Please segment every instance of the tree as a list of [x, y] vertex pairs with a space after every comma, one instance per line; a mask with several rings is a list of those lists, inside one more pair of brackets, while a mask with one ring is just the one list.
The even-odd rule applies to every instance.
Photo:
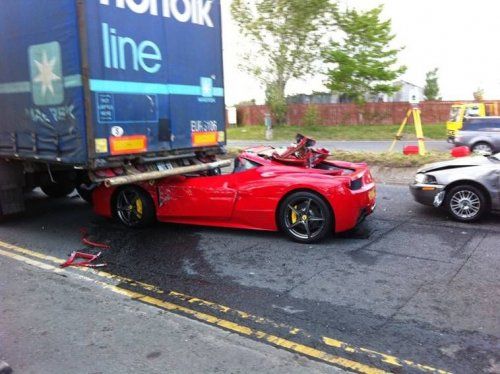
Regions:
[[485, 92], [484, 89], [483, 89], [479, 87], [473, 92], [473, 96], [475, 100], [475, 101], [482, 102], [484, 100], [484, 96]]
[[428, 100], [441, 100], [440, 96], [439, 98], [440, 90], [438, 80], [438, 68], [436, 68], [426, 73], [426, 84], [424, 88], [424, 95], [427, 101]]
[[266, 99], [274, 116], [278, 123], [285, 123], [287, 107], [285, 92], [286, 86], [290, 79], [303, 77], [312, 72], [314, 63], [318, 59], [321, 49], [320, 45], [325, 33], [325, 27], [332, 21], [331, 14], [334, 7], [329, 0], [233, 0], [231, 7], [232, 16], [242, 32], [256, 46], [256, 51], [244, 59], [243, 68], [259, 79], [261, 83], [266, 89]]
[[391, 20], [381, 21], [382, 5], [366, 12], [353, 9], [349, 9], [344, 12], [336, 12], [335, 17], [339, 31], [344, 35], [341, 41], [331, 41], [329, 48], [325, 50], [323, 54], [325, 63], [331, 66], [327, 73], [328, 79], [327, 84], [328, 88], [359, 104], [364, 103], [366, 95], [376, 95], [383, 93], [391, 95], [400, 89], [392, 83], [407, 70], [405, 66], [397, 66], [397, 56], [401, 49], [390, 48], [390, 44], [396, 36], [391, 33]]

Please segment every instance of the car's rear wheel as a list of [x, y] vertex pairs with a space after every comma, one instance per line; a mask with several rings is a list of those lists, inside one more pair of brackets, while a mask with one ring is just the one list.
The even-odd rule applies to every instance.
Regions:
[[474, 222], [480, 219], [484, 215], [487, 210], [487, 200], [485, 194], [477, 187], [469, 185], [464, 185], [460, 186], [457, 186], [451, 189], [447, 194], [445, 202], [445, 207], [454, 219], [463, 222]]
[[113, 200], [113, 211], [116, 218], [124, 225], [131, 228], [142, 228], [151, 225], [156, 219], [155, 207], [152, 198], [143, 190], [135, 186], [125, 186], [118, 190]]
[[313, 243], [324, 239], [327, 234], [331, 233], [333, 222], [331, 210], [326, 202], [319, 195], [305, 191], [300, 191], [290, 195], [284, 200], [280, 206], [278, 219], [281, 230], [287, 234], [293, 240], [302, 243]]
[[489, 154], [488, 155], [493, 153], [493, 148], [489, 143], [485, 142], [480, 142], [475, 144], [471, 147], [471, 151], [475, 153], [485, 154]]

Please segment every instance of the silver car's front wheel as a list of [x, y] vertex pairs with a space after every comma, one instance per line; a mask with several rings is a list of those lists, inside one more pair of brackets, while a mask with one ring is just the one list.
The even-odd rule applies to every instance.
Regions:
[[478, 187], [467, 185], [462, 186], [457, 186], [453, 188], [447, 193], [446, 204], [447, 209], [454, 219], [464, 222], [473, 222], [478, 220], [483, 216], [487, 209], [487, 201], [482, 191]]

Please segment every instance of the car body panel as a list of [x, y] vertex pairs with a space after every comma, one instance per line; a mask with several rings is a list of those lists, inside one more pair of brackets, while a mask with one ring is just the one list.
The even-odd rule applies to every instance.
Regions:
[[460, 158], [454, 160], [436, 163], [425, 166], [418, 171], [418, 174], [424, 174], [429, 177], [434, 179], [434, 183], [422, 183], [414, 182], [410, 185], [410, 189], [416, 201], [426, 205], [432, 205], [436, 195], [443, 190], [447, 191], [450, 187], [459, 184], [469, 184], [478, 185], [484, 189], [487, 193], [491, 204], [491, 210], [500, 211], [500, 153], [497, 160], [492, 157], [479, 156]]
[[[285, 165], [278, 162], [260, 157], [252, 153], [244, 153], [241, 158], [261, 165], [247, 170], [216, 176], [178, 176], [140, 184], [138, 185], [148, 192], [155, 203], [158, 221], [186, 224], [271, 231], [278, 231], [277, 212], [281, 201], [290, 193], [302, 190], [312, 191], [322, 196], [329, 204], [334, 214], [334, 232], [342, 232], [352, 229], [366, 216], [372, 213], [376, 204], [376, 195], [374, 181], [366, 165], [341, 162], [325, 162], [333, 170], [323, 170]], [[94, 212], [107, 217], [112, 217], [112, 203], [113, 195], [117, 188], [108, 188], [101, 186], [94, 191]], [[350, 188], [351, 182], [359, 179], [363, 181], [359, 189], [354, 190]]]
[[410, 190], [415, 200], [419, 203], [424, 205], [433, 206], [436, 196], [445, 189], [445, 186], [439, 185], [435, 186], [437, 185], [421, 184], [415, 183], [410, 185]]
[[163, 183], [158, 184], [157, 193], [161, 208], [168, 204], [168, 209], [160, 209], [158, 212], [158, 218], [201, 218], [221, 220], [228, 220], [231, 218], [237, 195], [237, 190], [232, 184], [231, 178], [224, 176], [217, 176], [202, 178], [191, 178], [183, 176], [178, 176], [166, 179]]

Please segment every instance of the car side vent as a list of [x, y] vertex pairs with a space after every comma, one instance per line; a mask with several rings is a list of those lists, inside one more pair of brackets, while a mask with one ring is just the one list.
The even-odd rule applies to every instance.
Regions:
[[354, 191], [358, 190], [362, 188], [363, 184], [362, 177], [351, 182], [350, 187], [350, 189]]

